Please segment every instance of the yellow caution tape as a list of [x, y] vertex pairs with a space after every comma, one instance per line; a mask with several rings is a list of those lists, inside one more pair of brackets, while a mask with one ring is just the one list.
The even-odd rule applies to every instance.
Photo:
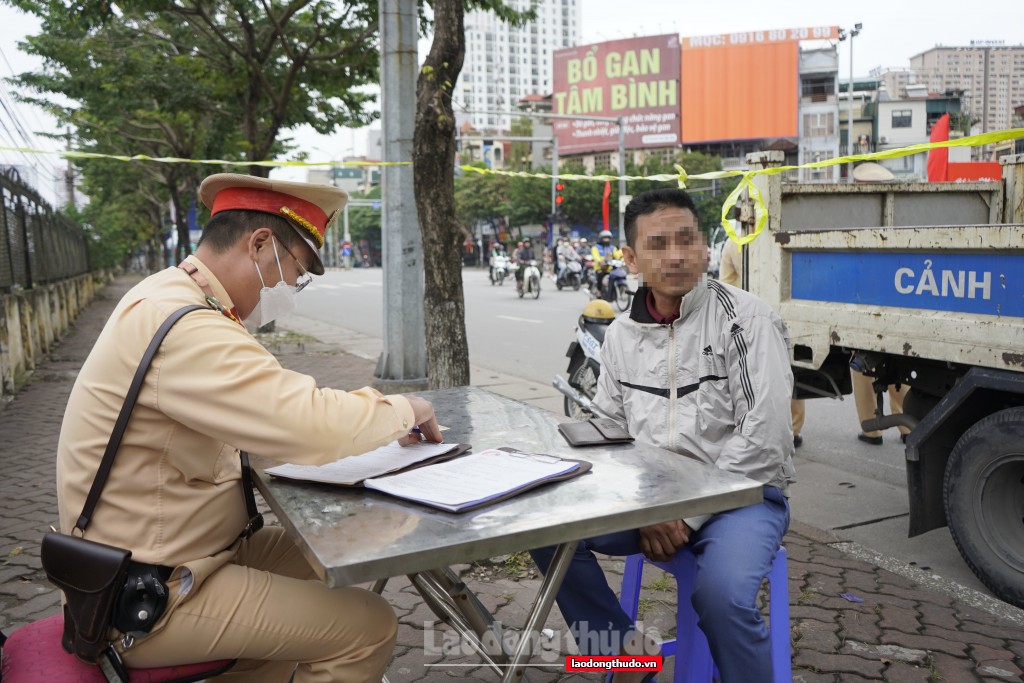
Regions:
[[[942, 148], [967, 146], [968, 147], [981, 146], [1018, 138], [1024, 137], [1024, 127], [970, 136], [952, 140], [916, 144], [905, 147], [877, 152], [846, 156], [794, 166], [783, 166], [752, 170], [744, 173], [740, 183], [727, 198], [722, 208], [722, 225], [729, 238], [741, 246], [750, 242], [760, 234], [767, 224], [768, 212], [761, 193], [751, 179], [757, 175], [773, 175], [802, 168], [822, 168], [854, 162], [898, 158]], [[755, 204], [755, 229], [748, 235], [741, 237], [737, 235], [731, 223], [726, 217], [744, 188], [748, 188], [751, 198]]]
[[[727, 198], [722, 208], [722, 225], [729, 238], [741, 245], [747, 244], [758, 236], [767, 225], [768, 213], [761, 193], [752, 179], [758, 175], [773, 175], [802, 168], [815, 169], [856, 162], [899, 158], [942, 148], [981, 146], [1024, 137], [1024, 128], [1016, 128], [938, 142], [922, 143], [884, 151], [846, 156], [799, 165], [783, 166], [743, 171], [738, 170], [709, 172], [690, 176], [681, 165], [675, 165], [676, 174], [654, 174], [649, 176], [557, 174], [559, 180], [618, 181], [633, 181], [642, 180], [666, 182], [675, 181], [682, 190], [690, 180], [705, 180], [741, 177], [740, 182]], [[146, 155], [115, 155], [69, 150], [52, 151], [29, 148], [0, 146], [0, 151], [55, 155], [75, 159], [109, 159], [129, 162], [140, 161], [238, 166], [287, 167], [340, 167], [393, 166], [408, 165], [412, 162], [352, 161], [247, 161], [212, 159], [199, 160], [171, 157], [153, 157]], [[739, 237], [726, 217], [745, 189], [755, 204], [755, 229], [748, 235]], [[515, 177], [552, 179], [553, 174], [483, 168], [467, 165], [459, 165], [462, 172]]]

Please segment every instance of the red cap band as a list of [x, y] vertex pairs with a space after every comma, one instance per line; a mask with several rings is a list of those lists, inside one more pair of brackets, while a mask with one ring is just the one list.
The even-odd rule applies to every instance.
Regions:
[[310, 223], [318, 233], [316, 241], [322, 244], [328, 217], [326, 213], [315, 204], [288, 194], [267, 190], [235, 187], [223, 189], [216, 194], [211, 211], [211, 216], [225, 210], [252, 210], [282, 216], [281, 207], [286, 207]]

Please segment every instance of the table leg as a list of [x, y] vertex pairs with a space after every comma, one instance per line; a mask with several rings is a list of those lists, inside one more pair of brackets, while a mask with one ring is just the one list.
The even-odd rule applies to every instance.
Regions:
[[543, 581], [534, 605], [523, 629], [521, 638], [502, 679], [502, 683], [510, 683], [524, 677], [524, 665], [531, 655], [528, 649], [533, 640], [530, 636], [540, 630], [547, 618], [561, 584], [568, 569], [578, 542], [574, 541], [558, 545]]
[[[470, 643], [486, 664], [499, 674], [504, 673], [501, 664], [508, 662], [508, 654], [502, 651], [493, 654], [487, 650], [482, 641], [484, 634], [491, 630], [494, 619], [471, 590], [447, 568], [410, 575], [408, 578], [423, 598], [428, 607], [441, 619], [455, 629], [466, 642]], [[495, 641], [501, 644], [500, 633]]]

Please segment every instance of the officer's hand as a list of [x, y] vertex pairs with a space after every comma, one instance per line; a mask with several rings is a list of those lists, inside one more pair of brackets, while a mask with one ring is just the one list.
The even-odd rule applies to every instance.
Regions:
[[432, 404], [424, 399], [411, 395], [406, 396], [414, 412], [414, 425], [419, 429], [419, 433], [412, 432], [399, 440], [400, 445], [405, 446], [420, 442], [421, 438], [433, 443], [441, 443], [443, 439], [440, 429], [435, 417]]
[[647, 558], [654, 561], [663, 562], [670, 561], [677, 551], [688, 542], [692, 531], [682, 520], [672, 520], [672, 521], [640, 528], [640, 546], [642, 551]]

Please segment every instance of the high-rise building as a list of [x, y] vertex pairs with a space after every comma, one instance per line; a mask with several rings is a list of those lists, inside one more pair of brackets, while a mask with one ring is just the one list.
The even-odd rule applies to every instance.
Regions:
[[[581, 11], [583, 0], [541, 0], [537, 4], [537, 19], [517, 29], [502, 21], [492, 12], [474, 11], [467, 13], [465, 20], [466, 50], [464, 65], [454, 91], [455, 109], [459, 125], [468, 121], [479, 131], [509, 130], [511, 117], [485, 112], [490, 111], [512, 111], [520, 99], [528, 95], [546, 95], [552, 92], [552, 54], [554, 50], [579, 44], [581, 37]], [[506, 5], [515, 10], [528, 10], [532, 0], [506, 0]]]
[[917, 82], [915, 74], [909, 69], [905, 67], [876, 67], [870, 71], [870, 76], [879, 81], [880, 85], [884, 85], [889, 97], [896, 99], [901, 99], [907, 97], [906, 87]]
[[910, 67], [919, 83], [926, 84], [930, 92], [941, 93], [951, 90], [963, 90], [963, 108], [977, 121], [976, 126], [981, 133], [1011, 128], [1014, 107], [1024, 104], [1024, 45], [1008, 46], [999, 41], [972, 41], [971, 46], [953, 47], [938, 46], [910, 58]]

